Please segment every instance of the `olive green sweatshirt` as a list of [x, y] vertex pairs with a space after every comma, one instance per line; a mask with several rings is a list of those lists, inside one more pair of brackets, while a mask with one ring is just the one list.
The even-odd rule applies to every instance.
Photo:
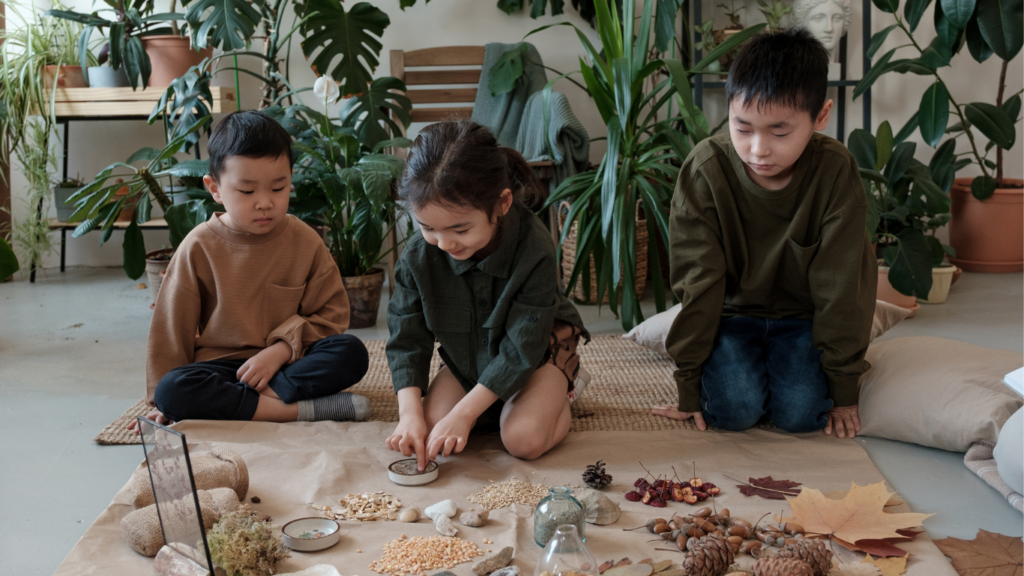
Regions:
[[743, 316], [811, 319], [814, 346], [822, 352], [821, 361], [835, 406], [851, 406], [858, 402], [858, 378], [869, 367], [864, 358], [869, 339], [877, 288], [877, 267], [865, 226], [867, 202], [855, 160], [842, 143], [816, 132], [795, 165], [790, 183], [781, 190], [769, 190], [752, 182], [726, 133], [703, 141], [691, 152], [680, 172], [670, 211], [671, 284], [682, 308], [669, 333], [666, 347], [675, 361], [680, 411], [699, 412], [702, 366], [710, 354], [721, 317]]

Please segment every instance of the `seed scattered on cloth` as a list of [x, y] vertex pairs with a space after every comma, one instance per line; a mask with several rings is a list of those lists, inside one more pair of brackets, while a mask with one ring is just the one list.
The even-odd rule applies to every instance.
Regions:
[[356, 520], [360, 521], [393, 520], [398, 519], [401, 502], [393, 496], [382, 491], [372, 493], [350, 494], [339, 500], [339, 506], [335, 509], [317, 504], [311, 504], [312, 508], [318, 511], [322, 517], [334, 520]]
[[458, 538], [434, 536], [432, 537], [416, 537], [392, 540], [384, 546], [382, 558], [371, 563], [368, 568], [378, 573], [396, 575], [405, 574], [423, 574], [427, 571], [444, 568], [449, 570], [456, 565], [467, 562], [483, 554], [474, 543]]
[[492, 482], [482, 490], [467, 497], [469, 501], [480, 505], [486, 510], [490, 510], [507, 507], [516, 504], [535, 506], [548, 494], [548, 487], [513, 478], [499, 483]]

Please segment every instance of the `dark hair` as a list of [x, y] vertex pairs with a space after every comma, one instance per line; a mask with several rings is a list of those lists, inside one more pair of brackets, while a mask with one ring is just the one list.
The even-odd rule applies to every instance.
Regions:
[[213, 130], [208, 142], [209, 166], [209, 173], [214, 179], [218, 178], [224, 167], [225, 160], [232, 156], [242, 156], [250, 158], [277, 158], [283, 155], [287, 156], [290, 168], [294, 165], [291, 150], [291, 138], [287, 132], [278, 122], [258, 111], [237, 111], [223, 118]]
[[449, 121], [432, 124], [419, 133], [410, 150], [399, 188], [399, 198], [416, 210], [432, 202], [478, 209], [493, 217], [503, 191], [509, 188], [515, 197], [534, 210], [539, 209], [546, 195], [532, 169], [521, 155], [513, 149], [501, 146], [487, 128], [471, 121]]
[[740, 98], [744, 107], [756, 99], [759, 110], [766, 106], [783, 105], [808, 112], [815, 119], [825, 103], [828, 77], [828, 66], [830, 57], [825, 47], [804, 28], [767, 32], [756, 35], [742, 48], [731, 66], [726, 85], [727, 104], [731, 104], [734, 98]]

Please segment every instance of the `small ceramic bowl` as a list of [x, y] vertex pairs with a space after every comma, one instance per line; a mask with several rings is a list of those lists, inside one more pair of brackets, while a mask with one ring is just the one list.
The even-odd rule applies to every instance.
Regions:
[[434, 461], [429, 462], [424, 471], [420, 473], [417, 469], [417, 460], [414, 458], [396, 461], [389, 465], [389, 479], [397, 484], [408, 486], [416, 486], [428, 484], [438, 478], [438, 463]]
[[316, 551], [325, 549], [337, 544], [340, 538], [340, 526], [336, 521], [324, 518], [310, 517], [291, 521], [282, 527], [282, 541], [288, 548], [298, 551]]

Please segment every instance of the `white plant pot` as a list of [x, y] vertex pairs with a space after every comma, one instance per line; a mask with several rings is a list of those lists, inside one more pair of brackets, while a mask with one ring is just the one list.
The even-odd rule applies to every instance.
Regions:
[[129, 87], [130, 83], [125, 70], [123, 66], [117, 70], [107, 66], [88, 67], [88, 76], [89, 86], [93, 88]]
[[940, 267], [935, 267], [932, 269], [933, 283], [927, 299], [919, 299], [916, 301], [926, 304], [939, 304], [944, 303], [948, 295], [957, 266], [952, 265], [947, 265]]

